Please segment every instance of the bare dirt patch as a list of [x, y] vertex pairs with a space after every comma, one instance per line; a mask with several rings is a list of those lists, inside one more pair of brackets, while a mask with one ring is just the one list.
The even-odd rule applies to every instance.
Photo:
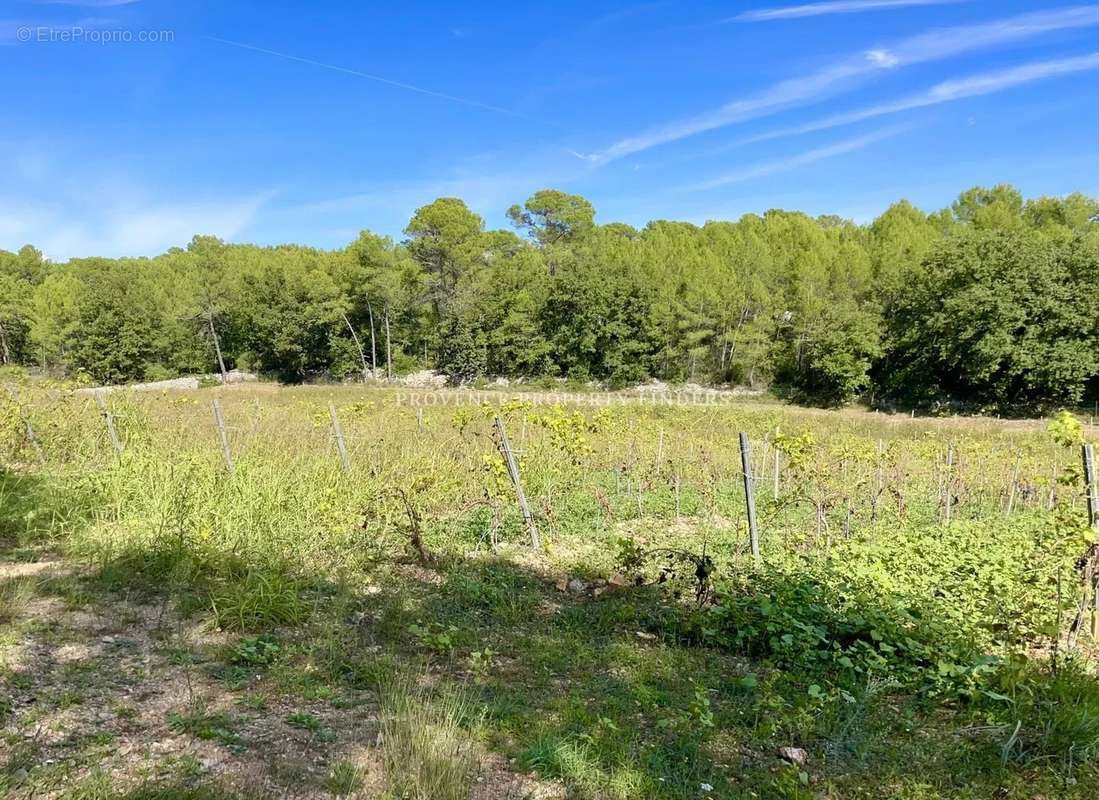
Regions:
[[[96, 598], [94, 604], [57, 594], [49, 578], [79, 576], [63, 562], [0, 563], [0, 579], [36, 578], [38, 591], [0, 638], [0, 786], [13, 798], [57, 798], [92, 777], [122, 787], [165, 776], [188, 785], [213, 784], [243, 792], [247, 797], [324, 798], [338, 797], [331, 776], [338, 765], [354, 767], [361, 780], [354, 797], [377, 797], [384, 785], [378, 742], [377, 698], [369, 691], [349, 691], [336, 699], [301, 700], [278, 690], [259, 668], [228, 683], [218, 670], [232, 637], [181, 617], [168, 603]], [[472, 796], [481, 798], [547, 798], [561, 796], [557, 788], [511, 772], [503, 758], [485, 753]]]

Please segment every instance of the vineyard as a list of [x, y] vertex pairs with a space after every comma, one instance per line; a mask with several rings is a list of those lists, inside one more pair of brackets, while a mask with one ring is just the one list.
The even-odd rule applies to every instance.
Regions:
[[15, 797], [199, 797], [954, 798], [1092, 797], [1099, 774], [1099, 686], [1093, 676], [1092, 537], [1080, 445], [1096, 431], [1067, 414], [1045, 421], [913, 417], [853, 411], [814, 411], [754, 399], [630, 393], [579, 395], [559, 404], [523, 392], [243, 385], [184, 392], [91, 394], [31, 381], [0, 397], [0, 658], [1, 786]]

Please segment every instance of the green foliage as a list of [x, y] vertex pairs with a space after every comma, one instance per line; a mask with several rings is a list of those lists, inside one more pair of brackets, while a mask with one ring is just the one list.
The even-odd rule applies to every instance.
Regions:
[[416, 210], [400, 244], [365, 231], [344, 249], [325, 251], [307, 247], [231, 245], [205, 235], [153, 259], [82, 259], [51, 265], [33, 247], [0, 255], [0, 364], [37, 365], [95, 382], [130, 382], [242, 367], [294, 382], [318, 378], [371, 379], [413, 369], [436, 368], [458, 382], [489, 376], [564, 378], [620, 385], [652, 379], [771, 386], [803, 402], [838, 406], [866, 394], [909, 406], [945, 402], [1017, 408], [1082, 402], [1099, 374], [1096, 200], [1080, 194], [1024, 200], [1015, 188], [1003, 185], [965, 190], [951, 208], [928, 215], [904, 200], [867, 225], [780, 210], [702, 225], [655, 220], [639, 231], [621, 223], [595, 224], [595, 210], [584, 197], [544, 188], [507, 212], [523, 236], [492, 229], [459, 198], [440, 198]]
[[30, 361], [32, 341], [30, 335], [32, 319], [28, 313], [34, 286], [43, 279], [44, 267], [41, 253], [30, 246], [25, 246], [16, 254], [0, 251], [0, 366]]
[[409, 626], [409, 632], [415, 639], [421, 647], [435, 652], [439, 654], [448, 654], [453, 650], [459, 630], [456, 626], [432, 622], [425, 625], [417, 624]]
[[298, 711], [287, 715], [286, 722], [289, 726], [306, 731], [315, 736], [323, 738], [331, 738], [331, 733], [325, 726], [322, 720], [316, 716], [308, 712], [302, 712]]
[[209, 603], [216, 627], [246, 630], [302, 621], [309, 609], [301, 597], [301, 586], [297, 581], [280, 570], [250, 570], [235, 579], [217, 585], [211, 593]]
[[527, 231], [538, 244], [544, 247], [563, 243], [583, 237], [593, 229], [595, 212], [593, 206], [583, 197], [549, 189], [537, 192], [527, 200], [522, 208], [515, 204], [508, 211], [508, 215], [514, 225]]
[[163, 341], [160, 320], [153, 312], [159, 311], [149, 274], [130, 263], [117, 267], [107, 262], [90, 261], [82, 268], [83, 276], [77, 322], [79, 333], [71, 342], [74, 361], [101, 383], [119, 383], [143, 379], [148, 365], [159, 357], [158, 343]]
[[231, 658], [233, 664], [244, 666], [268, 666], [276, 660], [282, 651], [277, 639], [269, 634], [257, 637], [242, 638], [234, 647]]
[[717, 602], [697, 623], [696, 635], [706, 642], [764, 659], [777, 667], [815, 678], [820, 685], [853, 690], [871, 680], [884, 680], [932, 695], [959, 695], [972, 700], [1010, 701], [1016, 693], [1017, 665], [1031, 649], [1056, 637], [1058, 616], [1056, 576], [1071, 568], [1083, 547], [1075, 532], [1060, 532], [1039, 518], [1024, 523], [955, 523], [946, 531], [924, 528], [845, 540], [832, 550], [827, 560], [796, 558], [719, 582]]
[[808, 339], [801, 342], [788, 367], [789, 382], [800, 397], [810, 402], [828, 405], [841, 405], [853, 399], [870, 384], [870, 370], [875, 361], [882, 353], [877, 315], [855, 309], [833, 308], [823, 314], [818, 330]]
[[1065, 447], [1077, 446], [1083, 443], [1084, 439], [1083, 432], [1083, 426], [1079, 419], [1068, 411], [1062, 410], [1053, 416], [1048, 424], [1047, 429], [1054, 441]]
[[1008, 184], [1001, 184], [992, 188], [976, 187], [963, 192], [951, 207], [955, 220], [959, 223], [972, 226], [977, 229], [1009, 230], [1022, 224], [1024, 200], [1018, 190]]
[[454, 379], [465, 380], [486, 374], [488, 366], [487, 342], [484, 333], [469, 320], [451, 316], [444, 323], [441, 330], [441, 341], [438, 359], [438, 366]]
[[1075, 764], [1086, 763], [1099, 756], [1099, 687], [1093, 675], [1087, 673], [1078, 663], [1071, 662], [1047, 680], [1033, 682], [1025, 686], [1013, 708], [1005, 715], [1006, 721], [1000, 732], [1001, 752], [1005, 761], [1028, 766], [1041, 763], [1053, 763], [1064, 769], [1071, 770]]
[[237, 721], [227, 714], [209, 712], [201, 702], [195, 702], [184, 710], [169, 712], [168, 717], [168, 725], [174, 731], [192, 736], [197, 739], [216, 742], [232, 750], [239, 751], [245, 749], [237, 729]]
[[427, 286], [436, 318], [442, 317], [464, 281], [480, 260], [483, 220], [469, 209], [462, 200], [455, 198], [441, 198], [417, 210], [404, 231], [409, 236], [408, 251], [427, 275]]
[[654, 292], [626, 270], [577, 268], [558, 277], [541, 312], [541, 322], [553, 349], [553, 359], [563, 373], [575, 378], [604, 380], [614, 386], [642, 380], [648, 375], [657, 346], [656, 336], [651, 326], [651, 314]]
[[[1056, 444], [1041, 424], [962, 419], [924, 421], [855, 411], [828, 414], [754, 401], [701, 411], [614, 400], [614, 407], [535, 406], [507, 392], [480, 407], [424, 407], [423, 422], [388, 389], [332, 386], [218, 390], [233, 436], [237, 470], [226, 474], [210, 419], [208, 391], [110, 396], [128, 444], [121, 456], [108, 447], [94, 402], [28, 381], [19, 401], [41, 431], [47, 465], [39, 472], [15, 450], [0, 477], [0, 540], [25, 559], [52, 540], [85, 566], [66, 576], [36, 579], [35, 594], [86, 606], [108, 589], [193, 616], [183, 628], [259, 629], [231, 639], [210, 664], [203, 644], [182, 641], [166, 655], [176, 666], [206, 672], [230, 698], [175, 710], [173, 730], [238, 748], [265, 722], [320, 751], [339, 732], [338, 757], [377, 732], [351, 728], [362, 715], [328, 713], [382, 698], [381, 775], [392, 796], [467, 796], [476, 774], [476, 741], [582, 797], [882, 797], [1082, 797], [1096, 770], [1094, 668], [1060, 650], [1050, 671], [1052, 645], [1080, 596], [1075, 562], [1091, 543], [1079, 503], [1079, 453]], [[756, 485], [764, 561], [757, 568], [747, 551], [737, 431], [752, 438], [754, 475], [770, 477], [776, 451], [782, 464], [777, 500], [767, 479]], [[491, 441], [491, 419], [504, 417], [547, 549], [530, 553], [511, 485]], [[342, 470], [327, 431], [327, 402], [336, 404], [353, 447], [350, 474]], [[311, 779], [338, 793], [362, 776], [329, 760]], [[413, 517], [431, 557], [410, 565], [405, 557]], [[805, 767], [782, 766], [774, 749], [787, 743], [809, 751]], [[422, 662], [429, 670], [390, 700], [394, 675]], [[1075, 425], [1060, 415], [1051, 427], [1075, 447]], [[29, 686], [38, 676], [0, 670], [0, 682]], [[446, 711], [452, 689], [470, 697], [458, 714]], [[943, 494], [956, 498], [952, 522], [941, 523]], [[693, 590], [700, 566], [717, 597]], [[632, 572], [619, 581], [616, 544]], [[90, 696], [73, 690], [59, 699], [70, 704]], [[948, 474], [942, 457], [951, 445], [955, 458]], [[120, 784], [100, 796], [126, 796]], [[28, 712], [13, 702], [10, 720]]]
[[1099, 301], [1093, 290], [1096, 254], [1078, 241], [1062, 244], [1023, 232], [977, 229], [945, 240], [930, 253], [921, 275], [897, 301], [890, 318], [891, 345], [884, 369], [888, 386], [895, 396], [927, 401], [942, 397], [1010, 407], [1081, 401], [1087, 382], [1099, 369], [1095, 322], [1099, 315]]

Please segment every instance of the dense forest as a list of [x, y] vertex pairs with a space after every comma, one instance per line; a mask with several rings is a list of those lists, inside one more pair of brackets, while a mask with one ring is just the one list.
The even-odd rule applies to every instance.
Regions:
[[837, 405], [862, 394], [878, 403], [917, 407], [947, 402], [972, 408], [1025, 408], [1092, 401], [1099, 391], [1099, 200], [1079, 194], [1026, 200], [1011, 185], [966, 190], [949, 208], [929, 215], [902, 200], [868, 225], [780, 210], [702, 225], [657, 220], [638, 230], [622, 223], [596, 224], [594, 208], [584, 198], [554, 190], [540, 191], [507, 212], [515, 230], [492, 230], [458, 198], [441, 198], [415, 211], [400, 243], [366, 232], [345, 248], [329, 251], [294, 245], [267, 247], [229, 244], [205, 235], [155, 258], [85, 258], [51, 264], [33, 247], [0, 254], [0, 360], [99, 382], [147, 380], [238, 367], [292, 381], [390, 376], [416, 368], [438, 368], [459, 381], [482, 376], [565, 377], [621, 385], [648, 379], [767, 386], [804, 401]]

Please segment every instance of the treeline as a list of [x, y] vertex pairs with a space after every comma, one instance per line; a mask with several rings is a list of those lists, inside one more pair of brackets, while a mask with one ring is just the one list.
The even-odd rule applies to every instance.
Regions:
[[508, 211], [515, 230], [486, 230], [482, 219], [457, 198], [442, 198], [416, 211], [400, 243], [365, 232], [345, 248], [329, 251], [299, 246], [230, 245], [203, 235], [156, 258], [84, 258], [55, 265], [29, 245], [15, 254], [0, 251], [0, 359], [106, 382], [145, 380], [238, 367], [296, 382], [316, 377], [386, 376], [419, 368], [435, 367], [460, 380], [484, 375], [566, 377], [618, 385], [649, 379], [770, 386], [802, 400], [838, 404], [861, 394], [903, 406], [953, 402], [975, 407], [1031, 407], [1091, 400], [1099, 388], [1099, 201], [1079, 194], [1024, 200], [1016, 189], [1003, 185], [965, 191], [950, 208], [929, 215], [902, 200], [867, 225], [779, 210], [701, 226], [657, 220], [640, 230], [621, 223], [596, 225], [594, 208], [583, 197], [545, 189]]

